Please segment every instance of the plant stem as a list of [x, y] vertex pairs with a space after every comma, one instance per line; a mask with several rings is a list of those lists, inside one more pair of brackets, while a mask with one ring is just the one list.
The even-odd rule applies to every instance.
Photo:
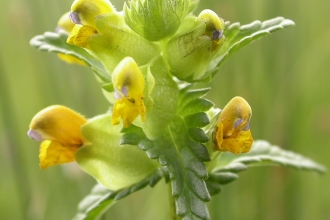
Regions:
[[179, 220], [181, 219], [178, 215], [177, 217], [176, 210], [175, 200], [174, 197], [172, 195], [172, 187], [170, 183], [166, 184], [168, 185], [168, 193], [169, 203], [170, 213], [171, 219], [175, 220]]

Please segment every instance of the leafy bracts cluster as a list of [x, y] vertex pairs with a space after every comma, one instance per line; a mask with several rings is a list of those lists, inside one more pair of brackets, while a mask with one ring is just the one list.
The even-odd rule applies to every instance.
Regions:
[[175, 213], [183, 219], [211, 219], [206, 204], [211, 200], [211, 196], [221, 191], [221, 186], [239, 178], [237, 173], [253, 165], [264, 165], [277, 164], [321, 172], [325, 170], [321, 165], [293, 153], [284, 151], [265, 142], [253, 140], [250, 128], [252, 109], [243, 97], [234, 97], [222, 110], [215, 108], [213, 103], [204, 97], [211, 88], [198, 88], [198, 82], [211, 80], [223, 62], [246, 45], [275, 31], [294, 25], [292, 21], [280, 17], [263, 22], [257, 21], [242, 26], [238, 23], [229, 24], [208, 8], [197, 15], [193, 14], [198, 1], [194, 0], [136, 0], [128, 1], [121, 12], [115, 10], [108, 0], [74, 0], [71, 10], [60, 19], [56, 33], [49, 32], [31, 39], [31, 45], [42, 51], [56, 52], [63, 61], [91, 67], [109, 103], [110, 111], [105, 114], [86, 119], [77, 113], [63, 106], [52, 106], [39, 112], [30, 123], [29, 137], [42, 142], [40, 149], [41, 167], [46, 168], [57, 164], [76, 161], [82, 170], [94, 177], [99, 183], [79, 206], [75, 219], [96, 219], [116, 201], [148, 185], [153, 187], [163, 176], [172, 189], [172, 196], [175, 201]]

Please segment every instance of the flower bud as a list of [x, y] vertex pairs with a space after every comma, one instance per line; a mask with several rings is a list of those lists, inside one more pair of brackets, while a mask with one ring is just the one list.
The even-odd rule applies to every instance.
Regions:
[[182, 21], [186, 16], [191, 8], [192, 4], [195, 4], [195, 1], [189, 0], [173, 0], [169, 1], [157, 0], [131, 0], [133, 1], [128, 1], [128, 3], [124, 5], [124, 14], [127, 25], [137, 33], [147, 39], [151, 41], [157, 41], [174, 34], [179, 27]]
[[234, 97], [224, 108], [219, 115], [217, 123], [214, 132], [213, 136], [214, 144], [216, 150], [225, 151], [229, 151], [236, 154], [249, 152], [253, 143], [253, 139], [250, 130], [250, 120], [252, 115], [252, 111], [250, 106], [244, 98], [240, 97]]
[[206, 76], [204, 75], [209, 64], [214, 54], [219, 50], [223, 43], [225, 38], [223, 35], [224, 26], [224, 21], [217, 16], [212, 10], [203, 10], [198, 17], [190, 17], [186, 19], [176, 34], [168, 43], [166, 47], [166, 55], [170, 70], [173, 75], [182, 80], [189, 81], [197, 81]]

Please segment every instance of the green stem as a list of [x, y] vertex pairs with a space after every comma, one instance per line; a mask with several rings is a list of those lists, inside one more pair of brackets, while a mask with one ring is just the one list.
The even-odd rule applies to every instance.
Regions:
[[168, 191], [169, 203], [170, 213], [171, 219], [175, 220], [179, 220], [181, 219], [178, 215], [177, 217], [176, 210], [175, 200], [174, 197], [172, 195], [172, 188], [170, 183], [166, 184], [168, 185]]
[[206, 168], [207, 166], [208, 173], [212, 173], [210, 172], [214, 171], [212, 170], [216, 168], [218, 161], [222, 153], [223, 152], [217, 151], [215, 153], [214, 151], [211, 155], [211, 161], [207, 163], [206, 164]]

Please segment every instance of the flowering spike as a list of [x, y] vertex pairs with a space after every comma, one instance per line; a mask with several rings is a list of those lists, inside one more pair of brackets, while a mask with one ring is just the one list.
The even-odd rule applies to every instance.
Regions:
[[252, 111], [250, 106], [244, 98], [240, 97], [234, 97], [225, 107], [220, 114], [218, 118], [217, 124], [214, 131], [214, 142], [216, 150], [229, 151], [236, 154], [241, 153], [249, 152], [252, 144], [253, 140], [249, 127], [250, 120], [252, 115]]
[[40, 165], [42, 169], [61, 163], [71, 162], [75, 160], [74, 154], [79, 147], [82, 146], [85, 141], [80, 132], [80, 127], [88, 121], [85, 118], [67, 107], [56, 105], [45, 108], [34, 116], [30, 124], [30, 129], [27, 134], [33, 139], [39, 141], [43, 141], [40, 147]]
[[115, 11], [114, 8], [110, 2], [111, 1], [105, 0], [75, 0], [72, 5], [71, 8], [72, 13], [71, 11], [70, 17], [74, 23], [79, 24], [88, 25], [93, 27], [96, 28], [94, 18], [102, 14], [110, 13]]
[[123, 119], [124, 127], [128, 127], [138, 115], [141, 115], [142, 121], [145, 121], [145, 115], [146, 109], [143, 101], [144, 95], [143, 96], [144, 88], [144, 78], [139, 68], [135, 62], [133, 58], [126, 57], [117, 65], [113, 72], [112, 76], [112, 80], [114, 87], [115, 91], [114, 96], [117, 100], [114, 106], [112, 118], [112, 124], [119, 124], [120, 117]]

